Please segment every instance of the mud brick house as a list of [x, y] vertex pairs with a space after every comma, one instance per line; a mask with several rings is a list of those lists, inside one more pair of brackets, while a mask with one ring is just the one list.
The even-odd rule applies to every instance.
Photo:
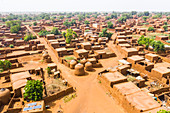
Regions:
[[123, 44], [128, 43], [127, 40], [123, 39], [117, 39], [116, 42], [117, 46], [119, 44]]
[[53, 34], [49, 34], [47, 35], [46, 36], [47, 40], [50, 40], [55, 39], [55, 35]]
[[25, 45], [25, 41], [23, 40], [15, 40], [15, 46], [18, 46]]
[[10, 78], [11, 78], [11, 81], [13, 89], [15, 93], [16, 97], [18, 97], [22, 95], [21, 92], [21, 88], [23, 88], [26, 84], [28, 79], [29, 81], [31, 78], [31, 77], [28, 71], [25, 72], [23, 72], [12, 74]]
[[167, 36], [156, 36], [155, 40], [161, 40], [165, 41], [168, 40], [169, 37]]
[[150, 60], [150, 61], [155, 63], [159, 61], [157, 60], [161, 60], [158, 55], [150, 53], [148, 54], [146, 54], [145, 57], [146, 59]]
[[170, 68], [168, 67], [155, 67], [157, 68], [153, 68], [151, 72], [151, 77], [154, 77], [160, 80], [162, 80], [163, 76], [165, 78], [169, 78], [170, 76]]
[[89, 50], [91, 49], [91, 44], [88, 42], [84, 42], [86, 43], [81, 43], [81, 45], [82, 49]]
[[121, 27], [116, 27], [115, 30], [117, 32], [123, 32], [125, 30]]
[[119, 72], [124, 75], [127, 75], [128, 71], [127, 73], [127, 69], [130, 69], [130, 65], [125, 64], [127, 65], [122, 65], [117, 67], [118, 72]]
[[143, 91], [138, 91], [140, 92], [133, 93], [129, 95], [126, 96], [125, 99], [123, 106], [129, 113], [137, 113], [146, 112], [153, 109], [159, 108], [161, 105], [150, 96]]
[[127, 78], [119, 72], [115, 71], [116, 72], [111, 72], [103, 73], [101, 76], [101, 83], [108, 89], [112, 88], [114, 86], [112, 85], [118, 84], [124, 82], [128, 81], [127, 80]]
[[88, 58], [88, 54], [89, 52], [87, 50], [83, 49], [78, 49], [80, 50], [75, 50], [74, 52], [74, 56], [77, 58], [83, 58], [81, 57], [85, 58]]
[[138, 50], [134, 48], [122, 48], [122, 52], [121, 50], [122, 54], [126, 57], [129, 57], [134, 55], [138, 55]]
[[50, 45], [55, 49], [60, 47], [59, 42], [57, 41], [53, 42], [50, 42]]
[[139, 72], [143, 73], [147, 75], [150, 75], [151, 71], [154, 67], [154, 63], [153, 63], [143, 60], [144, 61], [140, 61], [133, 65], [133, 68], [137, 70]]
[[65, 48], [58, 48], [56, 49], [55, 49], [57, 53], [58, 56], [60, 57], [64, 55], [67, 55], [67, 49]]
[[137, 56], [132, 56], [127, 58], [127, 61], [132, 64], [132, 66], [133, 68], [136, 63], [144, 60], [144, 58], [136, 55]]
[[37, 44], [37, 49], [40, 50], [44, 50], [45, 49], [45, 45], [43, 44]]

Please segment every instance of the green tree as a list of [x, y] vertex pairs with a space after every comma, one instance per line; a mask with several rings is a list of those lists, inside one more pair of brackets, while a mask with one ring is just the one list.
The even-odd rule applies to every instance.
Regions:
[[145, 11], [144, 14], [145, 16], [149, 16], [150, 13], [147, 11]]
[[69, 44], [70, 43], [72, 39], [77, 38], [77, 36], [76, 32], [75, 32], [71, 29], [67, 29], [67, 32], [65, 36], [66, 36], [66, 43]]
[[47, 36], [45, 35], [49, 34], [51, 33], [46, 30], [42, 30], [37, 34], [40, 36]]
[[131, 15], [136, 15], [137, 13], [137, 11], [131, 11]]
[[86, 24], [86, 26], [89, 26], [90, 23], [87, 19], [86, 21], [85, 19], [84, 24]]
[[113, 18], [117, 19], [117, 13], [113, 13], [112, 15], [111, 13], [111, 18]]
[[24, 94], [24, 98], [27, 99], [33, 100], [34, 101], [38, 101], [42, 99], [43, 95], [43, 83], [38, 80], [28, 80], [26, 85], [24, 89], [25, 90]]
[[25, 37], [24, 36], [24, 41], [28, 41], [34, 39], [36, 39], [36, 36], [34, 36], [30, 33], [27, 33]]
[[68, 20], [67, 20], [62, 24], [66, 26], [66, 27], [70, 27], [71, 25], [70, 21], [69, 23]]
[[34, 22], [33, 25], [36, 26], [37, 24], [37, 22]]
[[107, 32], [107, 28], [102, 29], [102, 31], [103, 32], [99, 33], [99, 37], [108, 37], [109, 41], [111, 37], [112, 37], [113, 33], [108, 32], [110, 33]]
[[10, 48], [14, 48], [14, 45], [12, 44], [9, 45]]
[[66, 32], [62, 32], [62, 36], [66, 39]]
[[113, 24], [110, 20], [108, 23], [107, 21], [107, 27], [109, 28], [113, 28]]
[[21, 28], [21, 26], [19, 25], [14, 25], [16, 26], [11, 26], [10, 30], [12, 34], [13, 33], [18, 33]]
[[5, 69], [10, 69], [12, 64], [11, 63], [10, 61], [6, 60], [4, 62], [4, 69], [7, 70]]
[[58, 30], [58, 28], [54, 27], [53, 28], [51, 32], [51, 34], [57, 35], [61, 34]]
[[47, 67], [47, 72], [49, 77], [51, 73], [51, 68], [49, 67]]
[[146, 16], [144, 16], [142, 17], [145, 22], [147, 22], [145, 21], [149, 18]]
[[148, 30], [149, 31], [154, 31], [154, 28], [153, 27], [149, 27]]
[[164, 25], [163, 28], [166, 32], [168, 30], [168, 26], [166, 25]]
[[170, 111], [162, 110], [158, 111], [156, 112], [158, 113], [170, 113]]

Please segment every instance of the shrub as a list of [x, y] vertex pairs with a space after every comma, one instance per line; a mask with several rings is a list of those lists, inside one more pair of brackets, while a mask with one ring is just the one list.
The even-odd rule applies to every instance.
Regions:
[[10, 48], [14, 48], [14, 45], [12, 44], [9, 45]]
[[58, 30], [58, 28], [54, 27], [53, 28], [51, 32], [51, 34], [57, 35], [61, 34]]
[[47, 36], [45, 35], [49, 34], [51, 33], [46, 30], [42, 30], [37, 34], [40, 36]]
[[26, 85], [24, 89], [25, 90], [24, 94], [24, 98], [27, 99], [29, 99], [35, 101], [41, 100], [43, 96], [43, 83], [38, 80], [28, 80]]
[[36, 39], [36, 36], [33, 36], [32, 34], [28, 34], [24, 37], [24, 41], [28, 41], [34, 39]]
[[10, 61], [6, 60], [5, 61], [1, 60], [0, 61], [0, 70], [3, 71], [3, 70], [10, 69], [12, 64], [11, 63]]
[[148, 30], [149, 31], [154, 31], [154, 28], [153, 27], [149, 27]]

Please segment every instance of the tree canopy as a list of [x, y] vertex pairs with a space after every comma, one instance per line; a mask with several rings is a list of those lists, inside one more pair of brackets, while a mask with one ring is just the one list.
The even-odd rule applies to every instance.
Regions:
[[107, 29], [108, 28], [105, 28], [101, 30], [103, 31], [99, 33], [99, 37], [108, 37], [109, 41], [110, 39], [113, 34], [114, 33], [110, 33], [110, 31], [108, 34]]
[[38, 80], [28, 80], [26, 85], [24, 89], [25, 90], [24, 94], [24, 98], [27, 99], [29, 99], [35, 101], [41, 100], [43, 96], [43, 83]]
[[69, 44], [70, 43], [72, 39], [77, 38], [77, 36], [76, 32], [75, 32], [71, 29], [67, 29], [67, 32], [64, 37], [66, 37], [66, 43]]

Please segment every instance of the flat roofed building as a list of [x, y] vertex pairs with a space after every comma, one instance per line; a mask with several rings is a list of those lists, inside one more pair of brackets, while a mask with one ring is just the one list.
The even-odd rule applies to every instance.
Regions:
[[146, 93], [144, 91], [140, 91], [140, 92], [133, 93], [129, 95], [127, 95], [125, 99], [130, 103], [126, 105], [128, 105], [129, 106], [124, 106], [127, 110], [128, 108], [127, 112], [128, 111], [131, 113], [139, 113], [151, 110], [157, 108], [161, 107], [159, 106], [161, 105], [150, 96]]
[[114, 84], [123, 83], [121, 82], [126, 82], [127, 81], [127, 77], [126, 77], [119, 72], [115, 71], [117, 72], [113, 72], [103, 73], [102, 76], [106, 83], [107, 84], [111, 87], [113, 87]]

